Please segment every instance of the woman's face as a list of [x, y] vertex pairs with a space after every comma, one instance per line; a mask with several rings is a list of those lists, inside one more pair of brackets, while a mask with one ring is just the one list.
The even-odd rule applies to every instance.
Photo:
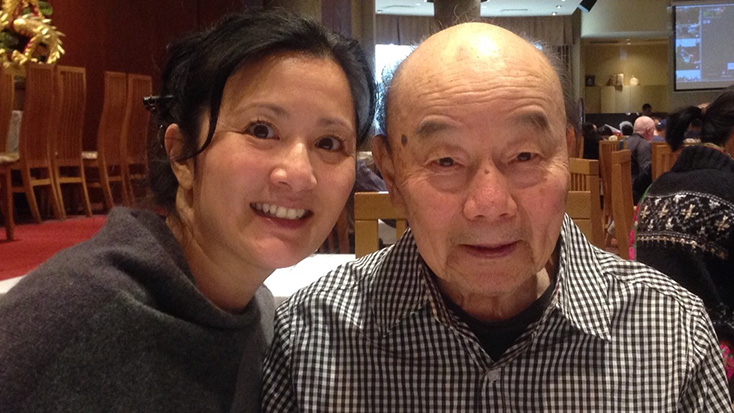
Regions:
[[[209, 147], [196, 157], [189, 199], [190, 214], [180, 214], [195, 246], [201, 253], [199, 259], [208, 260], [220, 267], [236, 268], [243, 276], [257, 274], [266, 275], [274, 269], [292, 265], [314, 252], [328, 235], [344, 206], [354, 182], [356, 141], [355, 111], [347, 78], [341, 67], [332, 60], [293, 53], [280, 53], [244, 67], [231, 76], [225, 86], [216, 131]], [[204, 140], [209, 119], [205, 116], [201, 123], [200, 145]]]

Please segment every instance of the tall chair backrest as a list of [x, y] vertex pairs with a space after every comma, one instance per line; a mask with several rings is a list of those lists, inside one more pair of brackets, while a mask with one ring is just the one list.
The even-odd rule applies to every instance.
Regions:
[[400, 237], [406, 229], [406, 222], [405, 218], [393, 205], [390, 199], [388, 192], [356, 192], [354, 202], [355, 236], [355, 256], [358, 258], [371, 253], [377, 251], [379, 247], [379, 241], [378, 220], [396, 220], [396, 238]]
[[612, 160], [612, 194], [613, 212], [615, 227], [615, 231], [619, 249], [619, 256], [628, 259], [630, 243], [629, 239], [633, 224], [634, 210], [634, 206], [632, 192], [631, 169], [631, 154], [630, 150], [626, 149], [613, 152], [611, 156]]
[[666, 171], [663, 165], [663, 157], [667, 154], [671, 153], [672, 151], [669, 145], [665, 142], [651, 142], [651, 163], [652, 161], [651, 169], [652, 179], [655, 180]]
[[152, 94], [152, 80], [151, 76], [136, 74], [128, 74], [127, 81], [127, 99], [125, 116], [126, 132], [126, 154], [128, 163], [145, 165], [148, 137], [150, 130], [150, 113], [145, 108], [143, 104], [143, 98]]
[[104, 94], [102, 111], [98, 129], [97, 148], [100, 160], [109, 166], [123, 164], [123, 155], [121, 150], [124, 146], [124, 138], [126, 134], [125, 114], [127, 93], [127, 74], [122, 72], [116, 72], [104, 71]]
[[27, 63], [26, 70], [25, 89], [23, 111], [23, 120], [21, 124], [19, 139], [19, 152], [21, 163], [29, 168], [50, 167], [50, 151], [48, 135], [50, 135], [53, 118], [55, 82], [54, 65]]
[[[579, 220], [569, 213], [574, 220], [591, 242], [602, 249], [604, 245], [599, 175], [599, 161], [595, 160], [576, 158], [569, 158], [570, 186], [570, 191], [588, 192], [588, 195], [577, 195], [569, 196], [569, 202], [583, 198], [588, 198], [588, 204], [577, 203], [577, 206], [583, 207], [576, 216]], [[578, 225], [581, 219], [588, 220], [588, 224]]]
[[617, 150], [619, 145], [618, 141], [599, 140], [599, 166], [603, 199], [603, 219], [606, 224], [611, 218], [612, 213], [611, 194], [611, 156], [612, 152]]
[[56, 112], [55, 133], [55, 139], [52, 139], [53, 145], [54, 161], [60, 166], [81, 165], [82, 141], [82, 135], [86, 106], [86, 71], [84, 67], [57, 66], [56, 75]]
[[3, 70], [2, 65], [0, 65], [0, 153], [7, 151], [7, 140], [12, 114], [14, 99], [14, 89], [13, 76], [9, 73]]

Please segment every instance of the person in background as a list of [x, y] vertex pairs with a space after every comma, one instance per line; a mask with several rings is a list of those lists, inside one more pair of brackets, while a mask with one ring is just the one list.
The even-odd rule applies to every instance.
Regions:
[[[701, 120], [701, 145], [684, 147], [672, 169], [653, 182], [639, 207], [636, 240], [637, 259], [663, 272], [703, 299], [720, 341], [730, 387], [734, 396], [734, 270], [734, 161], [732, 157], [734, 142], [734, 89], [721, 94], [703, 111], [693, 105], [678, 112], [683, 122], [689, 122], [691, 118]], [[679, 135], [687, 128], [670, 125], [670, 129]], [[671, 134], [668, 141], [680, 142], [683, 136]]]
[[632, 134], [625, 140], [625, 147], [631, 151], [631, 166], [633, 197], [633, 201], [636, 205], [652, 181], [651, 165], [652, 151], [650, 143], [654, 135], [654, 123], [652, 119], [646, 116], [640, 116], [635, 121]]
[[652, 117], [653, 115], [652, 107], [650, 103], [644, 103], [642, 106], [641, 110], [642, 110], [640, 114], [641, 116], [645, 116]]
[[59, 253], [20, 281], [0, 302], [0, 412], [72, 411], [76, 412], [143, 411], [200, 412], [260, 411], [261, 365], [272, 336], [273, 297], [262, 284], [275, 268], [291, 266], [316, 250], [330, 232], [353, 186], [357, 144], [365, 138], [372, 122], [375, 98], [371, 68], [356, 42], [324, 29], [318, 23], [280, 11], [230, 15], [211, 28], [191, 35], [169, 47], [169, 59], [162, 72], [161, 94], [155, 105], [159, 130], [157, 143], [150, 152], [150, 181], [159, 214], [151, 210], [114, 208], [96, 237]]
[[599, 142], [601, 139], [601, 137], [597, 131], [597, 128], [595, 124], [588, 122], [582, 123], [582, 130], [584, 141], [584, 149], [583, 158], [588, 159], [599, 159]]
[[372, 139], [372, 151], [396, 207], [411, 224], [396, 244], [340, 267], [288, 299], [277, 311], [274, 341], [264, 366], [264, 411], [269, 412], [562, 412], [577, 411], [718, 412], [729, 408], [729, 397], [715, 334], [700, 300], [656, 270], [593, 247], [565, 212], [569, 182], [568, 155], [575, 138], [573, 88], [564, 87], [552, 62], [531, 43], [502, 28], [484, 23], [465, 23], [448, 28], [428, 38], [401, 64], [388, 89], [383, 117], [386, 134]]
[[629, 121], [624, 121], [620, 123], [619, 127], [622, 137], [625, 138], [630, 135], [634, 133], [634, 131], [633, 124]]
[[666, 142], [665, 138], [666, 120], [664, 119], [658, 119], [655, 123], [655, 129], [653, 139], [652, 137], [652, 142]]

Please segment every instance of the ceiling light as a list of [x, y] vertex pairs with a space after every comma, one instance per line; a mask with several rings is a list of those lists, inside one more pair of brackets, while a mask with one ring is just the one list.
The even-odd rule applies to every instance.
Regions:
[[559, 13], [555, 12], [550, 13], [553, 15], [551, 16], [555, 16]]
[[554, 6], [557, 8], [562, 8], [562, 5], [559, 4], [559, 5]]

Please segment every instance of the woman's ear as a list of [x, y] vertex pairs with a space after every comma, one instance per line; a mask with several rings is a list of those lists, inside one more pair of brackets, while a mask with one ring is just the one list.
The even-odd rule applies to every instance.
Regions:
[[166, 129], [164, 137], [164, 145], [173, 171], [181, 188], [187, 190], [193, 186], [194, 178], [194, 164], [193, 157], [179, 161], [184, 149], [184, 138], [178, 125], [176, 124], [171, 124]]

